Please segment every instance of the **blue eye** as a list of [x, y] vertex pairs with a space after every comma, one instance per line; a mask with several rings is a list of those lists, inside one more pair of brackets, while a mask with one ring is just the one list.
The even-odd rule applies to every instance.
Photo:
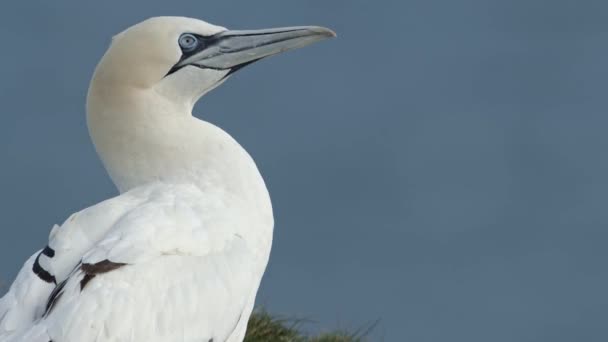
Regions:
[[198, 38], [191, 34], [187, 33], [182, 35], [181, 35], [178, 42], [183, 51], [191, 51], [197, 47], [198, 43]]

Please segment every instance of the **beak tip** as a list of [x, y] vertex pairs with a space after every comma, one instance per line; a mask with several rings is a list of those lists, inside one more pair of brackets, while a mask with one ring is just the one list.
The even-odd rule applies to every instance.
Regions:
[[328, 28], [317, 26], [313, 27], [312, 26], [311, 30], [320, 35], [329, 38], [333, 38], [337, 37], [337, 34], [332, 30]]

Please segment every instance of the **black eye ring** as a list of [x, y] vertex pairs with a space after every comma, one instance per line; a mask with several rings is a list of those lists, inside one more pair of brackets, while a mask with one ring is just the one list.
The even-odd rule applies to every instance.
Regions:
[[189, 33], [186, 33], [181, 35], [178, 41], [180, 46], [181, 47], [183, 51], [191, 51], [195, 49], [198, 46], [199, 42], [198, 38], [194, 35]]

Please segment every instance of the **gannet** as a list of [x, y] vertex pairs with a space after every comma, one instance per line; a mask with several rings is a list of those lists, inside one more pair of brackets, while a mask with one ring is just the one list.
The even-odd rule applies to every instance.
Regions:
[[96, 150], [120, 195], [71, 215], [63, 224], [51, 229], [48, 245], [28, 259], [0, 303], [0, 342], [137, 342], [174, 341], [205, 342], [242, 341], [260, 282], [269, 258], [273, 229], [273, 215], [268, 190], [252, 158], [232, 137], [220, 128], [192, 116], [193, 106], [201, 96], [219, 85], [237, 70], [260, 59], [335, 36], [330, 29], [312, 26], [243, 31], [233, 31], [195, 19], [180, 17], [155, 17], [139, 23], [116, 35], [95, 70], [87, 96], [87, 125]]

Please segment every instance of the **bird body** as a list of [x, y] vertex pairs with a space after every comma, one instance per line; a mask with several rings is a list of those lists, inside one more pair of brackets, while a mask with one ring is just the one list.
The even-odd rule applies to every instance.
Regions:
[[175, 17], [158, 17], [142, 22], [117, 35], [96, 69], [87, 96], [87, 122], [94, 146], [121, 195], [74, 214], [63, 224], [52, 229], [47, 246], [28, 259], [8, 292], [0, 301], [0, 342], [84, 342], [186, 341], [199, 342], [242, 341], [271, 249], [273, 226], [272, 206], [265, 184], [252, 158], [231, 136], [219, 128], [192, 116], [192, 108], [200, 97], [223, 82], [236, 70], [259, 59], [333, 36], [333, 32], [319, 27], [299, 27], [253, 31], [231, 31], [194, 19]]
[[[66, 279], [56, 285], [60, 290], [52, 297], [53, 286], [41, 286], [50, 298], [37, 303], [33, 313], [42, 317], [32, 328], [27, 325], [1, 328], [16, 330], [28, 328], [6, 341], [39, 341], [48, 341], [49, 336], [58, 341], [132, 341], [123, 336], [133, 336], [133, 341], [195, 341], [206, 340], [224, 341], [240, 329], [242, 337], [269, 254], [272, 237], [272, 221], [256, 221], [255, 214], [243, 215], [242, 208], [231, 208], [231, 204], [217, 199], [211, 191], [203, 191], [196, 186], [184, 184], [175, 185], [158, 182], [136, 188], [73, 215], [61, 226], [52, 231], [47, 248], [53, 251], [53, 257], [40, 253], [39, 264], [58, 279]], [[20, 272], [30, 276], [27, 282], [15, 282], [9, 292], [30, 291], [31, 284], [46, 285], [27, 267]], [[108, 261], [117, 264], [113, 270], [93, 272], [83, 265], [98, 265]], [[11, 316], [29, 307], [15, 303]], [[3, 324], [10, 324], [12, 316], [3, 317]], [[29, 323], [19, 319], [16, 324]], [[86, 276], [93, 277], [85, 282]]]

